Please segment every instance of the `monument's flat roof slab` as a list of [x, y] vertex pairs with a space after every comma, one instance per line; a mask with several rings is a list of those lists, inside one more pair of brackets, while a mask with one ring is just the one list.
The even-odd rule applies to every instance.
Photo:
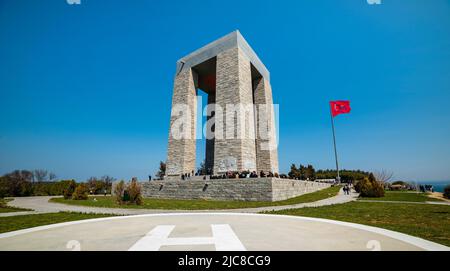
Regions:
[[263, 77], [270, 81], [270, 74], [268, 70], [241, 34], [238, 30], [236, 30], [225, 36], [216, 40], [197, 50], [182, 58], [177, 61], [177, 74], [183, 70], [187, 68], [191, 68], [203, 62], [216, 56], [220, 53], [228, 50], [234, 48], [239, 47], [245, 54], [253, 65]]

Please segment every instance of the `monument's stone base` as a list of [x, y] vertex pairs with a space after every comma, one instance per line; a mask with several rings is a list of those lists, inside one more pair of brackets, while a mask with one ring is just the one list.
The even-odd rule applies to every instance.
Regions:
[[320, 190], [331, 186], [330, 184], [324, 183], [274, 178], [247, 178], [245, 179], [224, 179], [202, 180], [174, 180], [154, 181], [142, 183], [142, 193], [144, 197], [152, 198], [171, 199], [197, 199], [220, 200], [262, 201], [279, 201]]

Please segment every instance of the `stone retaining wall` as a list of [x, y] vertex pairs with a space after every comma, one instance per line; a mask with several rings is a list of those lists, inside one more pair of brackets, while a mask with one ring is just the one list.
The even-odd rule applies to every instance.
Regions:
[[324, 183], [275, 178], [248, 178], [246, 179], [218, 179], [202, 181], [197, 180], [177, 181], [154, 181], [141, 183], [143, 196], [150, 198], [173, 199], [198, 199], [221, 200], [263, 201], [278, 201], [317, 191], [326, 188], [330, 187], [330, 184]]

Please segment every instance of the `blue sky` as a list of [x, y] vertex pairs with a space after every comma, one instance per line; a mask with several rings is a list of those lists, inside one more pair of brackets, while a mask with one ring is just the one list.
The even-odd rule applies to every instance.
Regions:
[[68, 5], [65, 0], [1, 0], [0, 9], [0, 174], [17, 169], [45, 168], [54, 172], [61, 178], [75, 178], [79, 180], [106, 174], [126, 179], [136, 176], [144, 179], [149, 174], [154, 175], [159, 161], [166, 159], [172, 89], [176, 60], [196, 49], [236, 29], [241, 32], [271, 72], [274, 102], [280, 105], [279, 158], [281, 172], [287, 172], [291, 163], [311, 163], [317, 168], [334, 168], [328, 101], [336, 99], [350, 99], [352, 107], [352, 114], [337, 116], [336, 121], [336, 134], [341, 167], [351, 169], [377, 170], [385, 169], [395, 173], [396, 178], [414, 180], [450, 180], [450, 23], [450, 0], [382, 0], [382, 5], [368, 5], [365, 0], [333, 1], [326, 0], [294, 1], [169, 1], [81, 0], [81, 5]]

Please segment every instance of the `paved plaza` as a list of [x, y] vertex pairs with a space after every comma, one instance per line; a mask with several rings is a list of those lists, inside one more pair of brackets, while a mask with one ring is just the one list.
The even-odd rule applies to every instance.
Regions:
[[288, 216], [234, 213], [174, 213], [170, 214], [150, 214], [92, 219], [44, 226], [0, 234], [0, 250], [147, 250], [151, 251], [170, 250], [192, 251], [197, 250], [305, 250], [424, 250], [448, 250], [449, 248], [426, 240], [395, 232], [373, 227], [356, 224], [324, 219]]

